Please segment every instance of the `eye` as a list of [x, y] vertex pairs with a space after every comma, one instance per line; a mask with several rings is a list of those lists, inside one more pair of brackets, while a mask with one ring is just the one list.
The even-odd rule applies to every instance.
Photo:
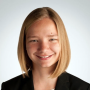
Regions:
[[38, 40], [31, 40], [28, 42], [38, 42]]
[[50, 39], [50, 41], [54, 41], [58, 39]]

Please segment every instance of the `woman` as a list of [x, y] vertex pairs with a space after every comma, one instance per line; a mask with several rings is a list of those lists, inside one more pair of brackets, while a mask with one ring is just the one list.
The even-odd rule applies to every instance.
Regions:
[[48, 7], [44, 7], [42, 8], [38, 8], [32, 11], [26, 18], [22, 26], [20, 35], [19, 39], [18, 48], [18, 57], [21, 68], [24, 73], [23, 72], [23, 76], [21, 75], [14, 78], [10, 80], [3, 83], [2, 86], [2, 90], [90, 90], [90, 86], [89, 84], [70, 74], [66, 72], [65, 71], [69, 64], [70, 58], [70, 47], [68, 37], [63, 23], [59, 15], [52, 9]]

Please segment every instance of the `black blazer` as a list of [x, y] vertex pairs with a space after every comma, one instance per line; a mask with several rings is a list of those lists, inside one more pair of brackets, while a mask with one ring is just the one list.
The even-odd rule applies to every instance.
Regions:
[[[64, 73], [62, 73], [58, 78], [56, 85], [55, 90], [90, 90], [90, 84], [89, 84], [84, 81], [83, 81], [80, 79], [66, 72]], [[22, 75], [16, 77], [8, 81], [2, 83], [2, 85], [1, 90], [34, 90], [33, 82], [32, 75], [32, 71], [29, 71], [29, 76], [31, 77], [27, 77], [23, 78]]]

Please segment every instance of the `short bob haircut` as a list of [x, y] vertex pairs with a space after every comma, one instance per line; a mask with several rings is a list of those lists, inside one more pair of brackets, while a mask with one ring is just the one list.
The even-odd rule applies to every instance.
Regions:
[[59, 41], [61, 48], [60, 56], [57, 63], [56, 67], [54, 71], [51, 75], [52, 78], [57, 77], [63, 73], [67, 68], [69, 64], [70, 60], [71, 53], [70, 48], [68, 37], [66, 32], [65, 27], [63, 23], [63, 22], [58, 14], [52, 9], [48, 7], [41, 7], [43, 8], [38, 8], [32, 11], [26, 18], [23, 23], [20, 34], [18, 45], [18, 52], [17, 50], [18, 54], [18, 58], [21, 68], [22, 72], [26, 72], [24, 73], [23, 74], [24, 78], [25, 76], [29, 76], [28, 73], [29, 68], [31, 71], [33, 68], [32, 61], [30, 59], [27, 54], [26, 47], [26, 33], [28, 29], [35, 21], [45, 18], [50, 18], [55, 23], [57, 30], [59, 38]]

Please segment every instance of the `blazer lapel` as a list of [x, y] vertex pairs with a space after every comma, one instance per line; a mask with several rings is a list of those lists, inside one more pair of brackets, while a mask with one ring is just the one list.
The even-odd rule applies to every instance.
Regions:
[[[69, 90], [69, 79], [68, 79], [67, 73], [65, 72], [63, 73], [59, 76], [56, 84], [55, 90]], [[34, 90], [34, 86], [33, 86], [33, 77], [32, 77], [32, 71], [29, 70], [29, 76], [30, 78], [28, 78], [29, 79], [25, 87], [25, 89], [22, 90]], [[27, 88], [27, 89], [26, 89]]]
[[26, 77], [24, 81], [25, 83], [26, 81], [25, 85], [24, 85], [22, 90], [34, 90], [33, 82], [32, 71], [29, 70], [28, 74], [29, 72], [29, 77]]
[[55, 90], [69, 90], [69, 82], [68, 77], [66, 72], [65, 72], [61, 74], [58, 78], [56, 85]]

